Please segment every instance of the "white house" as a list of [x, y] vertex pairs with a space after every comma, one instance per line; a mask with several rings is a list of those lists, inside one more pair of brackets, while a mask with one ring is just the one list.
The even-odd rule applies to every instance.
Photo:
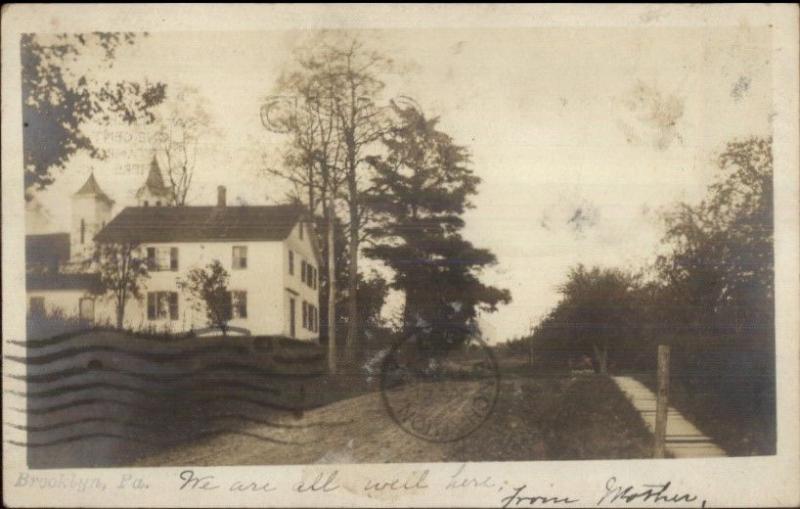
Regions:
[[[233, 315], [228, 325], [247, 329], [252, 335], [275, 335], [314, 341], [319, 337], [319, 289], [318, 278], [319, 256], [314, 230], [302, 208], [294, 205], [262, 206], [227, 206], [224, 187], [219, 187], [217, 205], [174, 207], [161, 205], [163, 182], [155, 162], [145, 185], [137, 194], [141, 206], [126, 208], [110, 219], [109, 197], [102, 192], [93, 175], [73, 198], [73, 228], [70, 245], [73, 250], [70, 266], [83, 259], [95, 243], [134, 243], [148, 260], [149, 277], [142, 282], [142, 299], [129, 299], [124, 316], [125, 326], [135, 329], [153, 329], [180, 332], [202, 329], [209, 325], [205, 312], [197, 309], [191, 296], [181, 291], [176, 283], [194, 268], [202, 268], [217, 259], [229, 273]], [[101, 323], [115, 323], [115, 307], [110, 295], [96, 295], [97, 273], [67, 274], [61, 272], [28, 274], [29, 312], [50, 312], [57, 306], [66, 314]], [[100, 225], [90, 247], [85, 245], [87, 232], [94, 232], [96, 225]]]

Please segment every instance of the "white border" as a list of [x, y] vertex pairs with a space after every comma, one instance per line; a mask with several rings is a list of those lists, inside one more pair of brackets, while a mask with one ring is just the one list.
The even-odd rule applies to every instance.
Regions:
[[[599, 26], [631, 27], [652, 26], [773, 26], [775, 196], [778, 416], [778, 454], [770, 457], [678, 460], [643, 460], [489, 463], [470, 464], [468, 469], [540, 488], [542, 492], [574, 495], [587, 503], [597, 499], [607, 478], [613, 475], [634, 484], [671, 480], [678, 491], [702, 493], [710, 506], [800, 506], [800, 429], [798, 369], [800, 362], [798, 312], [800, 305], [798, 250], [799, 240], [798, 178], [798, 8], [793, 5], [724, 5], [702, 6], [674, 5], [535, 5], [337, 5], [170, 5], [5, 5], [2, 14], [2, 258], [3, 354], [11, 353], [7, 340], [24, 335], [24, 212], [22, 175], [19, 64], [19, 34], [24, 32], [147, 31], [215, 30], [224, 31], [331, 28]], [[3, 443], [4, 503], [10, 506], [72, 506], [95, 507], [124, 506], [208, 506], [498, 506], [498, 497], [484, 491], [462, 492], [458, 498], [440, 489], [417, 495], [407, 493], [380, 499], [368, 498], [357, 491], [340, 490], [333, 496], [310, 495], [294, 496], [288, 489], [268, 494], [233, 494], [220, 490], [202, 493], [178, 492], [180, 468], [49, 470], [48, 475], [72, 472], [104, 479], [110, 488], [104, 492], [42, 491], [14, 487], [19, 472], [25, 470], [25, 451]], [[453, 464], [381, 465], [222, 467], [196, 469], [202, 474], [213, 474], [221, 482], [235, 478], [266, 479], [287, 485], [314, 471], [339, 469], [340, 483], [356, 486], [368, 476], [401, 474], [429, 467], [431, 485], [455, 470]], [[123, 472], [143, 477], [152, 487], [144, 493], [128, 493], [113, 489]], [[3, 358], [3, 374], [12, 369]], [[4, 397], [4, 415], [9, 401]]]

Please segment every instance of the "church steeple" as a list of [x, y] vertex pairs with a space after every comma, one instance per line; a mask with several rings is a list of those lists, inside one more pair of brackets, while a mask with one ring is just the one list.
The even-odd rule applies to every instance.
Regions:
[[112, 199], [102, 190], [96, 180], [92, 171], [89, 177], [80, 189], [76, 192], [74, 196], [93, 196], [110, 204], [114, 203]]
[[169, 205], [171, 200], [171, 191], [166, 185], [163, 178], [156, 156], [154, 155], [151, 162], [149, 172], [146, 180], [142, 187], [137, 191], [136, 196], [139, 206], [160, 206]]
[[72, 262], [83, 262], [91, 259], [94, 252], [94, 237], [105, 225], [110, 219], [114, 202], [100, 187], [92, 172], [86, 181], [72, 197], [72, 227], [70, 237], [70, 257]]

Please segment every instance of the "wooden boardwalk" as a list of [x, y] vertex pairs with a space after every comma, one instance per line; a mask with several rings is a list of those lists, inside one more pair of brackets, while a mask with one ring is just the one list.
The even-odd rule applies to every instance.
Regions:
[[[682, 416], [674, 407], [670, 406], [668, 412], [666, 439], [666, 450], [677, 458], [686, 458], [723, 457], [728, 455], [708, 437]], [[655, 430], [656, 395], [642, 383], [630, 377], [624, 376], [612, 377], [612, 378], [638, 411], [649, 428], [651, 432]]]

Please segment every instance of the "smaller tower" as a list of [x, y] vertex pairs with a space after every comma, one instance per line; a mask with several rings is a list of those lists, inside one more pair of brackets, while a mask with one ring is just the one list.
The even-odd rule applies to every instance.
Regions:
[[144, 184], [139, 189], [136, 194], [137, 202], [139, 206], [167, 206], [171, 204], [172, 194], [170, 190], [165, 184], [157, 159], [154, 154], [147, 178]]
[[111, 218], [112, 209], [114, 202], [100, 187], [92, 173], [84, 184], [72, 197], [72, 227], [70, 237], [70, 263], [80, 263], [90, 261], [94, 254], [94, 237], [106, 224]]

